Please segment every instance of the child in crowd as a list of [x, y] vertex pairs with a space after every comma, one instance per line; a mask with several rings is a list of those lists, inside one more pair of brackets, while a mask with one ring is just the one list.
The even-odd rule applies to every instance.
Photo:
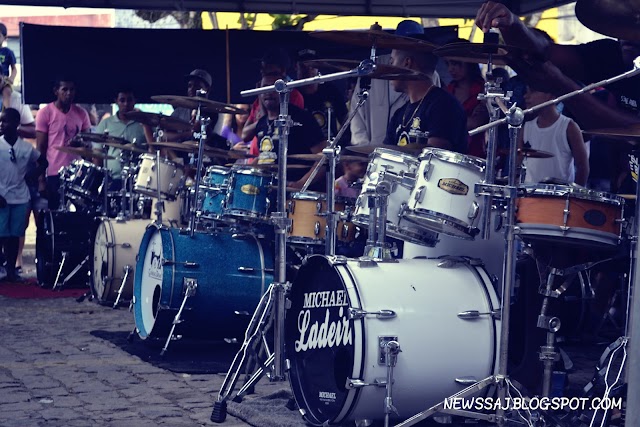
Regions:
[[4, 108], [9, 108], [11, 100], [12, 87], [17, 74], [16, 60], [14, 52], [3, 44], [7, 38], [7, 28], [4, 24], [0, 23], [0, 65], [2, 73], [2, 80], [0, 84], [0, 88], [2, 89], [3, 105]]
[[342, 161], [342, 165], [345, 173], [335, 181], [335, 192], [336, 196], [351, 198], [358, 198], [361, 189], [354, 185], [359, 179], [364, 177], [366, 171], [368, 159], [364, 158], [361, 160], [354, 160]]

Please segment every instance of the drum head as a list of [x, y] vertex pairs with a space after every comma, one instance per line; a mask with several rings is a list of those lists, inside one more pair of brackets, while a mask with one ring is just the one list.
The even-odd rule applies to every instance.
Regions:
[[92, 291], [95, 298], [100, 302], [105, 301], [111, 291], [111, 280], [108, 278], [113, 276], [113, 245], [115, 241], [113, 234], [113, 229], [108, 219], [102, 219], [99, 224], [95, 236], [93, 251], [92, 286]]
[[153, 331], [161, 299], [164, 268], [162, 262], [165, 257], [172, 255], [164, 253], [163, 239], [162, 230], [155, 227], [149, 227], [144, 235], [139, 254], [139, 258], [136, 268], [136, 277], [134, 288], [135, 307], [134, 312], [135, 321], [139, 336], [144, 339], [150, 336]]
[[[285, 331], [287, 357], [291, 362], [290, 377], [293, 392], [300, 407], [306, 411], [306, 416], [311, 422], [320, 424], [334, 420], [349, 407], [349, 403], [354, 399], [348, 394], [354, 392], [346, 388], [346, 381], [354, 375], [354, 348], [355, 334], [348, 316], [348, 309], [351, 305], [344, 282], [338, 271], [325, 257], [316, 255], [308, 258], [300, 269], [290, 291], [291, 307], [286, 317]], [[357, 370], [363, 371], [358, 365]]]

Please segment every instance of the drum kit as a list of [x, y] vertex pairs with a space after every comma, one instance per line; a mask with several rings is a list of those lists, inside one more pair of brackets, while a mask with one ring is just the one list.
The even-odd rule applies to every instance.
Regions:
[[[370, 58], [356, 65], [350, 61], [318, 60], [316, 65], [331, 66], [339, 72], [241, 92], [244, 97], [276, 90], [280, 96], [280, 134], [277, 209], [270, 216], [276, 235], [274, 281], [260, 301], [246, 330], [244, 343], [235, 358], [214, 404], [211, 421], [224, 422], [227, 405], [243, 367], [254, 357], [258, 367], [232, 399], [239, 401], [265, 373], [274, 381], [284, 380], [286, 371], [303, 420], [314, 425], [380, 420], [405, 419], [398, 425], [409, 426], [437, 414], [448, 414], [505, 424], [505, 408], [486, 413], [445, 409], [445, 402], [452, 397], [465, 399], [494, 391], [503, 401], [515, 387], [507, 372], [511, 297], [515, 284], [518, 247], [542, 248], [546, 243], [565, 251], [576, 246], [606, 251], [630, 240], [635, 248], [636, 234], [627, 228], [622, 197], [567, 184], [522, 185], [518, 180], [517, 157], [548, 158], [552, 154], [517, 145], [517, 135], [526, 114], [598, 87], [639, 74], [640, 67], [524, 111], [514, 105], [507, 107], [510, 98], [491, 77], [480, 97], [491, 112], [491, 122], [469, 133], [489, 132], [488, 157], [483, 159], [417, 144], [400, 147], [347, 147], [352, 151], [369, 155], [369, 165], [350, 220], [369, 231], [363, 257], [351, 258], [336, 255], [330, 244], [341, 236], [333, 190], [335, 163], [341, 157], [338, 145], [344, 127], [324, 151], [314, 171], [328, 162], [326, 199], [305, 193], [293, 196], [297, 213], [302, 201], [311, 205], [304, 212], [326, 210], [325, 254], [309, 254], [290, 283], [285, 276], [287, 231], [299, 229], [285, 205], [287, 128], [292, 125], [287, 109], [289, 91], [293, 88], [351, 76], [395, 79], [424, 78], [409, 70], [386, 67], [383, 74]], [[555, 284], [554, 278], [586, 270], [611, 258], [577, 265], [549, 267], [548, 278], [539, 283], [543, 300], [536, 326], [547, 334], [539, 353], [544, 370], [541, 395], [550, 397], [553, 366], [560, 357], [555, 343], [561, 320], [549, 310], [550, 301], [566, 291]], [[434, 50], [440, 56], [487, 64], [490, 77], [493, 65], [522, 54], [521, 50], [506, 45], [465, 43]], [[347, 43], [371, 46], [374, 59], [376, 47], [411, 49], [406, 40], [372, 30], [360, 32], [330, 32], [316, 36]], [[496, 184], [497, 126], [507, 123], [511, 134], [508, 155], [509, 173], [505, 183]], [[394, 259], [387, 235], [419, 248], [414, 259]], [[366, 100], [368, 88], [363, 88], [356, 111]], [[267, 331], [273, 332], [273, 350], [267, 343]], [[485, 266], [484, 257], [502, 258]], [[420, 42], [417, 51], [427, 49]]]

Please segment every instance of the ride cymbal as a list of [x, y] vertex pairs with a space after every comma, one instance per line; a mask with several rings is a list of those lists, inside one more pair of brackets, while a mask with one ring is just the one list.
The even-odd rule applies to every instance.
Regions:
[[[531, 158], [548, 158], [556, 156], [551, 153], [544, 151], [524, 147], [526, 148], [517, 148], [517, 154], [520, 155]], [[502, 155], [509, 155], [509, 149], [498, 149], [498, 153]]]
[[482, 64], [488, 63], [490, 56], [494, 65], [508, 65], [510, 60], [527, 57], [527, 51], [521, 48], [513, 46], [498, 44], [481, 43], [457, 42], [442, 46], [432, 52], [436, 55], [445, 59], [463, 62], [468, 62]]
[[157, 127], [164, 130], [177, 131], [188, 131], [192, 129], [192, 125], [186, 121], [173, 117], [157, 113], [152, 113], [137, 111], [131, 111], [124, 114], [125, 118], [153, 127]]
[[311, 37], [346, 45], [365, 47], [370, 47], [374, 45], [378, 48], [428, 53], [434, 51], [438, 46], [429, 42], [415, 38], [396, 35], [380, 30], [371, 30], [357, 31], [352, 30], [342, 31], [317, 31], [309, 33]]
[[[215, 157], [227, 159], [241, 159], [255, 157], [237, 150], [226, 150], [204, 146], [204, 155], [211, 157]], [[192, 153], [197, 153], [199, 150], [197, 141], [187, 141], [182, 143], [166, 142], [153, 142], [148, 144], [155, 147], [166, 148], [174, 150]]]
[[640, 41], [640, 0], [579, 0], [575, 7], [575, 12], [576, 16], [581, 23], [592, 30], [598, 33], [615, 38], [633, 41]]
[[640, 143], [640, 125], [629, 126], [631, 127], [619, 128], [605, 128], [589, 130], [582, 130], [583, 134], [605, 137], [611, 139], [620, 140], [634, 144]]
[[100, 143], [123, 144], [127, 144], [130, 142], [124, 138], [114, 137], [106, 134], [90, 133], [86, 132], [84, 133], [80, 133], [75, 136], [74, 139], [79, 140], [85, 142]]
[[202, 111], [210, 113], [244, 114], [248, 114], [248, 111], [235, 107], [234, 105], [217, 102], [201, 97], [176, 96], [174, 95], [157, 95], [155, 96], [151, 96], [151, 99], [159, 103], [169, 104], [175, 107], [181, 107], [191, 109], [196, 109], [201, 106]]
[[[432, 78], [428, 75], [411, 69], [383, 64], [376, 64], [375, 69], [372, 73], [366, 76], [373, 79], [392, 80], [428, 80]], [[304, 64], [315, 68], [326, 68], [338, 71], [347, 71], [356, 68], [360, 65], [360, 61], [341, 59], [320, 59], [305, 61]]]
[[131, 152], [143, 154], [144, 153], [148, 153], [148, 150], [138, 145], [130, 143], [128, 144], [122, 144], [104, 143], [104, 145], [126, 151], [131, 151]]
[[53, 147], [56, 149], [65, 153], [76, 155], [83, 157], [95, 158], [104, 159], [115, 159], [115, 157], [108, 155], [104, 154], [103, 152], [82, 147], [76, 147], [62, 146], [60, 147]]
[[370, 154], [374, 152], [378, 148], [383, 148], [400, 152], [411, 154], [418, 154], [429, 145], [425, 144], [420, 144], [414, 143], [403, 146], [393, 145], [374, 145], [354, 146], [350, 146], [346, 147], [347, 150], [358, 153], [365, 154]]

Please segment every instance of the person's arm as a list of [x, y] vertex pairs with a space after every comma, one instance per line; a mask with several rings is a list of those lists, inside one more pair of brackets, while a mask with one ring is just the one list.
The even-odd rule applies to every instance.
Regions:
[[36, 133], [35, 122], [31, 122], [31, 123], [19, 125], [18, 130], [18, 135], [22, 138], [34, 138], [36, 137]]
[[590, 170], [589, 169], [589, 159], [585, 143], [579, 126], [573, 121], [571, 121], [568, 126], [567, 131], [567, 139], [574, 159], [575, 171], [575, 183], [582, 186], [586, 185]]
[[46, 132], [40, 131], [36, 131], [36, 139], [37, 149], [41, 154], [43, 156], [46, 158], [46, 154], [48, 149], [48, 135]]
[[9, 79], [12, 84], [14, 83], [15, 79], [17, 76], [17, 68], [15, 62], [10, 65], [10, 74]]
[[[370, 144], [370, 134], [368, 133], [365, 119], [366, 115], [366, 110], [370, 109], [369, 101], [366, 101], [353, 118], [350, 124], [351, 138], [351, 145], [366, 145]], [[358, 79], [351, 98], [350, 107], [350, 113], [353, 112], [359, 101], [360, 84], [360, 80]]]
[[452, 150], [453, 148], [451, 142], [447, 139], [439, 137], [429, 137], [427, 141], [427, 144], [432, 147], [440, 148], [448, 150]]

